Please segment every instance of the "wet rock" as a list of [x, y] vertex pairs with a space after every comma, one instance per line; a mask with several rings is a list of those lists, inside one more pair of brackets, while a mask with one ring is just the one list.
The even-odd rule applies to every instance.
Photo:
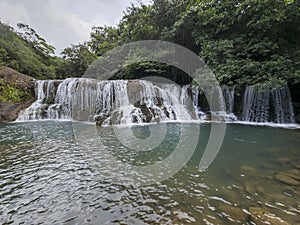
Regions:
[[142, 94], [143, 88], [139, 80], [129, 80], [127, 86], [127, 91], [128, 97], [130, 104], [134, 105], [140, 102], [142, 98]]
[[12, 103], [0, 102], [0, 124], [10, 122], [16, 120], [18, 116], [20, 111], [23, 110], [31, 105], [34, 101], [34, 99], [33, 98], [28, 100], [15, 103]]
[[261, 208], [257, 207], [251, 207], [250, 206], [249, 211], [251, 215], [251, 220], [257, 225], [264, 225], [268, 224], [275, 225], [290, 225], [290, 224], [279, 217]]
[[142, 105], [134, 105], [137, 107], [141, 109], [141, 111], [143, 114], [145, 118], [143, 122], [144, 122], [148, 123], [152, 121], [152, 114], [148, 107], [144, 104], [140, 104]]
[[240, 208], [225, 204], [219, 207], [221, 211], [227, 215], [232, 219], [236, 221], [238, 221], [242, 222], [247, 220], [249, 215], [243, 212]]
[[296, 114], [295, 117], [295, 122], [299, 124], [300, 124], [300, 113], [298, 114]]
[[278, 173], [276, 176], [275, 176], [277, 180], [281, 182], [286, 184], [295, 186], [299, 185], [299, 182], [288, 174], [283, 172]]
[[96, 124], [97, 126], [108, 125], [103, 123], [105, 122], [108, 117], [109, 119], [109, 115], [103, 114], [101, 114], [95, 117]]

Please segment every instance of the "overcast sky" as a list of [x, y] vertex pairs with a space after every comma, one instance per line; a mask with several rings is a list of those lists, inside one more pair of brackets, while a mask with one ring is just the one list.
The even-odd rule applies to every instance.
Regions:
[[[116, 25], [123, 15], [123, 11], [130, 5], [130, 2], [136, 3], [136, 0], [54, 0], [0, 0], [0, 20], [15, 27], [17, 23], [22, 22], [31, 26], [41, 36], [46, 39], [47, 43], [54, 45], [58, 54], [67, 46], [88, 40], [92, 26], [107, 25], [113, 26]], [[148, 4], [152, 0], [142, 0], [142, 2]]]

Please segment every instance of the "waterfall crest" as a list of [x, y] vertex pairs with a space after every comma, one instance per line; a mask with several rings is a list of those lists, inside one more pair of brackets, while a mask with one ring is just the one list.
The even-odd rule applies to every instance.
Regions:
[[37, 120], [46, 119], [62, 119], [84, 121], [96, 121], [98, 125], [122, 124], [169, 121], [179, 121], [196, 119], [194, 112], [190, 110], [193, 106], [192, 101], [188, 94], [188, 86], [183, 87], [173, 84], [157, 84], [143, 80], [132, 80], [128, 81], [124, 80], [103, 81], [81, 78], [69, 78], [58, 83], [58, 81], [37, 81], [36, 86], [36, 101], [28, 108], [20, 113], [17, 121]]
[[[236, 91], [234, 87], [228, 87], [224, 86], [220, 89], [212, 86], [205, 87], [206, 96], [200, 91], [200, 87], [187, 85], [181, 87], [175, 84], [163, 83], [157, 83], [144, 80], [121, 80], [101, 81], [83, 78], [70, 78], [63, 80], [48, 80], [36, 81], [35, 88], [36, 101], [29, 107], [20, 113], [17, 121], [40, 120], [45, 119], [86, 121], [95, 122], [99, 125], [142, 123], [160, 122], [169, 121], [189, 121], [193, 120], [222, 121], [236, 121], [238, 116], [242, 121], [262, 123], [268, 122], [279, 123], [294, 123], [294, 112], [290, 93], [287, 85], [279, 88], [268, 89], [259, 89], [254, 86], [249, 86], [242, 92], [235, 93]], [[222, 104], [214, 108], [220, 111], [211, 111], [205, 98], [209, 98], [212, 104]], [[244, 96], [237, 99], [236, 101], [235, 96]], [[242, 108], [240, 103], [236, 103], [242, 101]], [[219, 101], [222, 97], [224, 101]]]
[[18, 119], [17, 117], [17, 121], [38, 120], [44, 119], [46, 115], [45, 114], [45, 110], [48, 106], [50, 102], [54, 100], [56, 94], [56, 90], [58, 85], [61, 81], [55, 80], [40, 80], [35, 82], [35, 92], [36, 100], [31, 106], [24, 110], [20, 113]]

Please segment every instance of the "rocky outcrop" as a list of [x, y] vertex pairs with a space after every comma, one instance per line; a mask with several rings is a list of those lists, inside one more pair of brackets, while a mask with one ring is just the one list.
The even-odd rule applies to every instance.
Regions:
[[6, 83], [10, 84], [14, 84], [16, 87], [25, 91], [29, 91], [29, 92], [34, 90], [34, 85], [33, 81], [35, 80], [33, 77], [20, 73], [17, 71], [8, 67], [2, 66], [0, 66], [0, 79], [4, 80]]
[[31, 105], [34, 100], [35, 99], [30, 99], [28, 100], [15, 103], [1, 102], [0, 103], [0, 124], [15, 121], [18, 116], [19, 112], [24, 109]]
[[19, 101], [15, 102], [5, 102], [0, 100], [0, 124], [9, 122], [14, 121], [17, 117], [20, 111], [28, 107], [34, 100], [34, 81], [35, 79], [29, 76], [20, 73], [10, 68], [1, 66], [3, 67], [0, 67], [0, 77], [1, 85], [8, 85], [13, 87], [17, 90], [19, 90], [26, 94], [26, 97], [20, 99]]

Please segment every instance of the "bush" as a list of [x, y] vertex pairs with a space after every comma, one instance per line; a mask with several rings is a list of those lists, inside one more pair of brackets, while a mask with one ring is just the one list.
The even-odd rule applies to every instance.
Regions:
[[3, 80], [0, 80], [0, 101], [4, 102], [8, 102], [13, 103], [21, 101], [21, 100], [30, 98], [30, 94], [26, 92], [16, 88], [15, 86], [10, 84], [6, 84]]

